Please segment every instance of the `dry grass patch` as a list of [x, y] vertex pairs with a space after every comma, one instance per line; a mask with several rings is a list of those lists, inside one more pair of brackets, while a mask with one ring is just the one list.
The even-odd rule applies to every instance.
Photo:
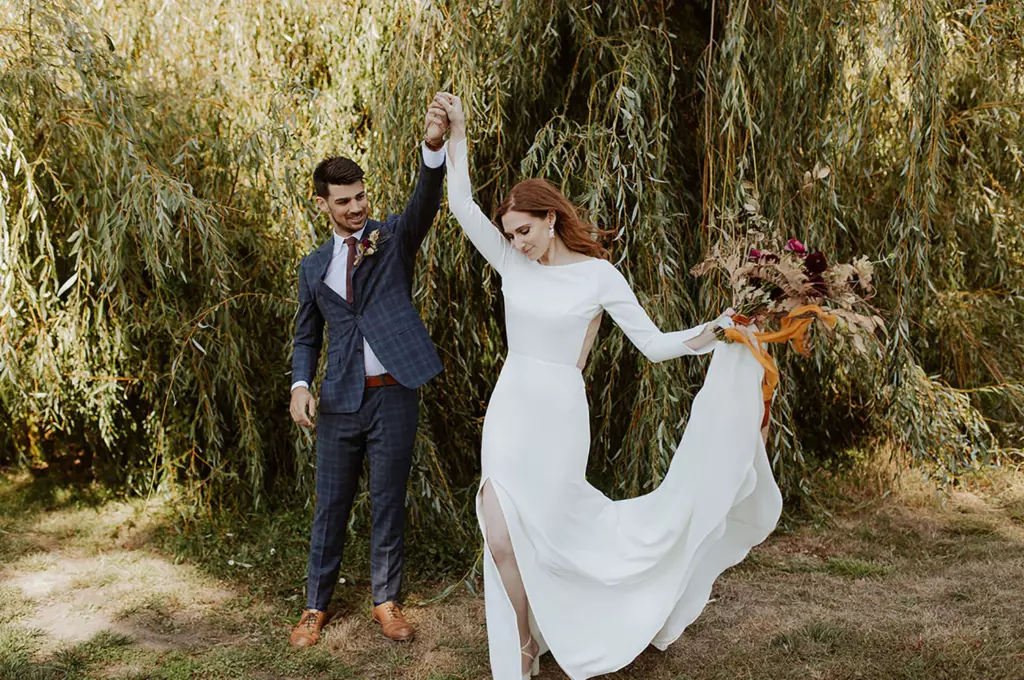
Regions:
[[193, 566], [174, 564], [166, 560], [139, 553], [117, 550], [86, 556], [78, 555], [73, 548], [29, 556], [6, 566], [0, 574], [0, 584], [19, 593], [31, 605], [33, 611], [19, 621], [21, 626], [42, 632], [43, 652], [62, 645], [87, 640], [104, 631], [131, 636], [139, 644], [157, 649], [182, 648], [223, 636], [223, 629], [212, 629], [200, 622], [216, 614], [218, 607], [233, 594], [198, 574]]
[[[838, 489], [820, 518], [785, 527], [719, 581], [707, 610], [666, 653], [649, 648], [632, 665], [611, 676], [625, 680], [866, 678], [915, 680], [1024, 678], [1024, 527], [1014, 514], [1022, 486], [1017, 472], [1008, 470], [974, 480], [950, 495], [937, 494], [926, 482], [906, 472], [897, 491], [886, 496], [856, 487]], [[9, 538], [21, 546], [0, 574], [0, 678], [84, 678], [138, 679], [279, 678], [425, 680], [478, 680], [489, 677], [483, 600], [462, 590], [428, 607], [406, 607], [419, 635], [408, 645], [385, 640], [371, 619], [368, 587], [350, 582], [339, 587], [322, 644], [310, 650], [288, 648], [286, 637], [302, 603], [279, 584], [251, 597], [243, 585], [210, 575], [223, 568], [224, 552], [196, 553], [185, 564], [147, 548], [146, 534], [159, 529], [123, 503], [110, 508], [56, 508], [39, 517], [6, 524]], [[565, 678], [550, 655], [544, 655], [541, 680]], [[445, 584], [413, 583], [411, 587], [429, 595]], [[293, 555], [295, 574], [282, 577], [300, 581], [303, 563]]]

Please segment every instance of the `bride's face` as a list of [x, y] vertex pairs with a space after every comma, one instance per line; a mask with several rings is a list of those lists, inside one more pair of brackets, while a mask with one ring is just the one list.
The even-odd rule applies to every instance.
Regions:
[[548, 250], [553, 239], [549, 234], [550, 229], [554, 222], [555, 214], [551, 210], [545, 217], [537, 217], [529, 213], [512, 210], [502, 215], [502, 224], [505, 237], [510, 240], [514, 248], [534, 261], [542, 257]]

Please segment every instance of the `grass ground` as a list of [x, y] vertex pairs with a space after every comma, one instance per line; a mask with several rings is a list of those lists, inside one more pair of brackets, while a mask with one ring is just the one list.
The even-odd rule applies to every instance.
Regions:
[[[380, 637], [369, 618], [368, 591], [358, 547], [335, 600], [335, 616], [321, 645], [303, 651], [289, 648], [285, 638], [302, 605], [306, 515], [302, 512], [257, 516], [228, 530], [223, 523], [192, 527], [186, 535], [159, 504], [114, 499], [93, 488], [55, 486], [43, 479], [0, 475], [0, 679], [40, 679], [373, 678], [436, 680], [489, 678], [482, 601], [464, 589], [437, 603], [407, 609], [420, 634], [412, 644], [397, 646]], [[899, 490], [886, 495], [878, 483], [834, 488], [816, 517], [787, 525], [720, 580], [705, 614], [665, 653], [650, 649], [614, 678], [635, 680], [771, 678], [908, 678], [1024, 678], [1024, 470], [1007, 469], [979, 476], [944, 498], [908, 472]], [[420, 574], [410, 580], [411, 600], [429, 599], [444, 588]], [[541, 679], [565, 678], [549, 655], [543, 657]]]

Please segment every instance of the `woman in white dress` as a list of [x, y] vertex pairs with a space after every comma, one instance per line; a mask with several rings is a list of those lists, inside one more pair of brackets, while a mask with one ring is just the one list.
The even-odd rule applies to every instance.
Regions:
[[[541, 179], [517, 184], [500, 208], [495, 226], [472, 200], [463, 109], [457, 97], [441, 94], [438, 100], [448, 111], [451, 134], [447, 150], [449, 207], [472, 242], [501, 277], [509, 351], [488, 406], [482, 434], [482, 476], [476, 506], [485, 545], [485, 603], [492, 676], [497, 680], [522, 680], [538, 673], [540, 655], [548, 649], [568, 677], [578, 680], [613, 672], [627, 665], [650, 644], [665, 650], [703, 610], [715, 579], [771, 533], [781, 513], [781, 497], [770, 468], [759, 428], [763, 413], [761, 367], [744, 345], [717, 342], [713, 324], [730, 325], [727, 315], [689, 330], [661, 333], [641, 307], [631, 289], [560, 191]], [[714, 351], [702, 389], [695, 398], [688, 423], [665, 478], [656, 490], [637, 498], [613, 502], [584, 479], [590, 446], [589, 415], [582, 370], [605, 310], [651, 362]]]

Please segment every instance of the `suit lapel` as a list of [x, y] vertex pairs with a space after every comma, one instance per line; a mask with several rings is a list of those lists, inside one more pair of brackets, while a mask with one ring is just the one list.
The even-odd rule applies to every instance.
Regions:
[[312, 261], [312, 270], [316, 277], [314, 284], [318, 284], [324, 280], [333, 254], [334, 237], [333, 233], [330, 238], [316, 250], [314, 251]]

